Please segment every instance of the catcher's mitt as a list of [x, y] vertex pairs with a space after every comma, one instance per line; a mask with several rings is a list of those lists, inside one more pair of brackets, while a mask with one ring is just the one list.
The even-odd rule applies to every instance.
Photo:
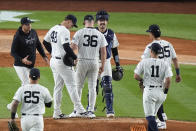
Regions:
[[74, 59], [68, 54], [67, 54], [63, 57], [63, 61], [65, 65], [70, 66], [75, 66], [74, 61]]
[[8, 121], [8, 127], [9, 131], [19, 131], [19, 129], [16, 123], [14, 122], [16, 121]]
[[118, 66], [114, 69], [112, 69], [112, 76], [113, 80], [118, 81], [120, 81], [123, 77], [123, 68], [119, 66]]

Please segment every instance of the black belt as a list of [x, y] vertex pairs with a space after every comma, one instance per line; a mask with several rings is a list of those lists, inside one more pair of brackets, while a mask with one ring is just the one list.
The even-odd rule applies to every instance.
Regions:
[[54, 57], [57, 59], [61, 59], [61, 57]]
[[30, 114], [22, 113], [23, 116], [30, 115], [39, 116], [39, 114]]
[[162, 88], [162, 86], [155, 86], [151, 85], [148, 87], [153, 88], [158, 88], [158, 87]]

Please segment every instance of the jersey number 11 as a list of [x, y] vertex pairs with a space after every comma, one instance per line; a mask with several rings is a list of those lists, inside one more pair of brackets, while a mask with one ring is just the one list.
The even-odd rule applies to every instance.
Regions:
[[159, 66], [156, 66], [152, 65], [151, 68], [152, 68], [152, 72], [151, 77], [159, 77]]

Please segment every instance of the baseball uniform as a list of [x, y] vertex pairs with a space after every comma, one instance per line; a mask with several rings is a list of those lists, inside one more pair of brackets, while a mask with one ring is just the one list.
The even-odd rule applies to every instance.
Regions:
[[143, 78], [144, 82], [143, 85], [145, 86], [143, 96], [143, 104], [144, 112], [146, 117], [151, 116], [155, 116], [159, 108], [166, 98], [166, 94], [165, 96], [163, 91], [164, 83], [164, 79], [168, 77], [172, 77], [173, 75], [170, 67], [168, 63], [163, 60], [162, 60], [155, 58], [148, 58], [144, 59], [139, 63], [134, 71], [136, 75], [142, 75], [143, 73]]
[[44, 127], [43, 115], [45, 112], [45, 103], [48, 103], [52, 101], [52, 98], [47, 88], [38, 84], [27, 84], [27, 85], [20, 87], [15, 94], [15, 95], [13, 98], [13, 99], [18, 101], [18, 102], [22, 103], [21, 110], [22, 117], [21, 118], [21, 126], [23, 131], [35, 130], [38, 131], [43, 131]]
[[159, 58], [165, 60], [163, 61], [167, 61], [171, 67], [172, 59], [173, 59], [177, 57], [176, 54], [176, 53], [172, 45], [172, 44], [165, 40], [154, 40], [154, 41], [147, 45], [143, 54], [141, 57], [142, 59], [149, 58], [150, 58], [150, 48], [149, 48], [152, 44], [153, 43], [157, 43], [161, 45], [162, 49], [160, 55], [159, 53]]
[[103, 93], [104, 95], [103, 96], [105, 100], [106, 104], [106, 113], [107, 115], [105, 116], [114, 115], [113, 104], [113, 98], [114, 94], [113, 96], [112, 85], [112, 70], [111, 61], [112, 49], [118, 47], [119, 45], [119, 43], [115, 34], [111, 29], [105, 29], [107, 30], [103, 33], [105, 37], [108, 44], [106, 47], [106, 50], [107, 54], [105, 63], [104, 70], [101, 74], [101, 81], [102, 79], [101, 83], [102, 83], [101, 85], [103, 89], [104, 92]]
[[51, 43], [52, 49], [51, 55], [52, 57], [50, 61], [50, 66], [52, 70], [55, 84], [53, 98], [54, 96], [54, 111], [53, 118], [54, 116], [62, 114], [60, 107], [61, 105], [62, 95], [62, 91], [64, 84], [65, 84], [71, 99], [77, 112], [85, 112], [85, 110], [82, 105], [77, 93], [75, 77], [75, 71], [73, 67], [67, 66], [63, 63], [63, 57], [64, 57], [66, 53], [63, 47], [63, 44], [68, 43], [70, 43], [70, 31], [64, 26], [60, 25], [56, 25], [50, 29], [44, 38], [44, 40], [50, 43]]
[[76, 69], [76, 79], [78, 92], [80, 99], [81, 99], [83, 84], [84, 86], [84, 81], [86, 77], [88, 78], [88, 82], [89, 98], [89, 104], [88, 111], [94, 112], [94, 108], [96, 101], [96, 82], [98, 74], [99, 66], [99, 51], [101, 47], [105, 47], [107, 44], [106, 40], [103, 34], [101, 33], [96, 29], [92, 27], [87, 27], [89, 28], [85, 28], [81, 29], [75, 33], [73, 38], [72, 43], [76, 44], [78, 47], [78, 61]]

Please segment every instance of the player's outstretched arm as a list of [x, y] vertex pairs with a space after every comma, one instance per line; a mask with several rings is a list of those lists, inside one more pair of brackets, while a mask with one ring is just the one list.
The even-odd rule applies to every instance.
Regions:
[[19, 102], [20, 101], [14, 100], [13, 99], [11, 106], [11, 119], [14, 120], [15, 118], [16, 113]]
[[174, 65], [176, 72], [176, 82], [180, 82], [181, 80], [180, 70], [178, 62], [178, 59], [176, 58], [171, 59], [173, 60]]

